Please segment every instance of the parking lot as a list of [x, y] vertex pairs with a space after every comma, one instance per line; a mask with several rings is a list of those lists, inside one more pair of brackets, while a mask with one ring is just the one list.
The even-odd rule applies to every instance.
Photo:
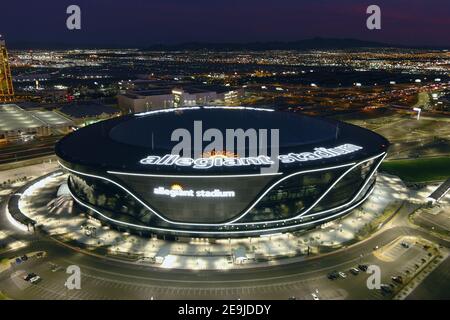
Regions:
[[[401, 275], [405, 280], [417, 270], [416, 266], [424, 263], [420, 260], [428, 256], [428, 251], [420, 244], [416, 245], [411, 241], [409, 247], [403, 247], [400, 243], [405, 240], [397, 240], [387, 246], [333, 267], [322, 267], [318, 264], [317, 269], [307, 273], [294, 276], [275, 276], [271, 279], [251, 279], [239, 281], [195, 281], [201, 273], [192, 272], [192, 277], [175, 281], [158, 280], [158, 272], [149, 271], [147, 277], [136, 275], [119, 273], [89, 265], [80, 265], [82, 274], [80, 290], [69, 290], [64, 285], [68, 277], [65, 269], [73, 262], [65, 258], [54, 258], [50, 256], [37, 257], [31, 254], [27, 260], [12, 266], [10, 271], [0, 273], [0, 287], [5, 288], [10, 298], [51, 300], [60, 299], [185, 299], [293, 299], [299, 300], [308, 299], [392, 299], [395, 293], [401, 286], [390, 278]], [[392, 287], [392, 294], [379, 289], [368, 289], [366, 281], [370, 275], [362, 270], [354, 274], [350, 270], [360, 264], [379, 266], [381, 271], [381, 283]], [[29, 273], [34, 273], [42, 277], [40, 282], [33, 284], [23, 278]], [[332, 280], [327, 277], [334, 271], [340, 272], [345, 275]]]

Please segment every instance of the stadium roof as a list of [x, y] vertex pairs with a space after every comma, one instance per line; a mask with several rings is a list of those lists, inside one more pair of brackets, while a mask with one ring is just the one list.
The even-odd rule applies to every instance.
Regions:
[[[182, 128], [191, 133], [192, 142], [196, 141], [194, 121], [202, 121], [202, 132], [212, 128], [220, 131], [226, 144], [226, 130], [243, 130], [254, 129], [259, 135], [258, 129], [267, 129], [268, 154], [272, 153], [272, 129], [278, 129], [278, 140], [274, 146], [281, 156], [299, 152], [310, 153], [318, 149], [339, 148], [348, 144], [357, 146], [357, 151], [340, 154], [335, 150], [339, 156], [333, 155], [318, 157], [318, 161], [304, 160], [301, 162], [283, 164], [285, 170], [298, 170], [299, 166], [306, 168], [314, 168], [326, 165], [335, 165], [344, 162], [352, 162], [385, 152], [389, 144], [385, 138], [371, 131], [346, 123], [293, 113], [242, 107], [223, 107], [206, 106], [202, 107], [165, 109], [138, 114], [132, 114], [103, 121], [87, 126], [64, 137], [55, 147], [56, 154], [64, 161], [89, 167], [93, 166], [105, 170], [128, 170], [132, 172], [146, 172], [154, 170], [161, 173], [180, 172], [199, 172], [188, 166], [183, 167], [143, 165], [142, 160], [148, 156], [163, 157], [168, 155], [179, 142], [171, 139], [174, 130]], [[252, 172], [260, 169], [256, 167], [231, 167], [207, 170], [220, 172], [231, 171]], [[247, 141], [244, 152], [235, 152], [238, 158], [245, 157], [251, 153], [260, 155], [260, 150], [253, 150]], [[201, 141], [204, 149], [209, 142]], [[223, 152], [232, 152], [225, 146]]]
[[62, 126], [69, 126], [74, 125], [73, 121], [58, 113], [53, 111], [39, 110], [38, 110], [29, 111], [31, 115], [45, 123], [49, 126], [55, 127]]
[[25, 129], [36, 128], [45, 126], [45, 123], [38, 119], [32, 116], [31, 114], [14, 104], [5, 104], [0, 106], [0, 131], [11, 131]]
[[31, 111], [27, 111], [14, 104], [4, 104], [0, 106], [0, 131], [7, 132], [5, 131], [23, 130], [42, 127], [50, 127], [67, 126], [74, 125], [72, 121], [53, 111], [43, 111], [37, 110]]

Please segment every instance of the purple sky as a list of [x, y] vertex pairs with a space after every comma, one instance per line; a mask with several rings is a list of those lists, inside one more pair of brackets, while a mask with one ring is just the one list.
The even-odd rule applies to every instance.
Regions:
[[[183, 0], [128, 0], [124, 1], [110, 0], [16, 0], [2, 2], [1, 8], [0, 31], [10, 42], [27, 42], [137, 46], [159, 43], [175, 43], [195, 41], [206, 42], [243, 42], [279, 40], [283, 41], [298, 40], [319, 36], [323, 37], [354, 38], [398, 44], [417, 45], [439, 45], [450, 46], [450, 0], [380, 0], [376, 1], [338, 0]], [[82, 31], [68, 31], [65, 26], [66, 7], [71, 4], [78, 4], [82, 11]], [[382, 30], [371, 31], [366, 28], [366, 7], [371, 4], [380, 5], [382, 12]]]

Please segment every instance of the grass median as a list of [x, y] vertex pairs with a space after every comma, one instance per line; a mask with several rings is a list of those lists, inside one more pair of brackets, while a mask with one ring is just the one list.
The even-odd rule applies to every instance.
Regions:
[[380, 167], [380, 170], [399, 177], [403, 180], [409, 182], [425, 182], [445, 180], [450, 177], [450, 156], [448, 157], [424, 158], [401, 160], [394, 160], [384, 161]]

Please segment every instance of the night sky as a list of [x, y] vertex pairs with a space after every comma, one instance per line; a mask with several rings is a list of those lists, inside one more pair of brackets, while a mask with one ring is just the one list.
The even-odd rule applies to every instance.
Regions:
[[[50, 43], [128, 46], [142, 46], [160, 43], [167, 44], [190, 42], [242, 42], [265, 41], [291, 41], [314, 37], [354, 38], [395, 44], [418, 45], [450, 46], [450, 0], [379, 0], [373, 1], [341, 0], [207, 0], [127, 0], [123, 1], [111, 0], [16, 0], [1, 2], [0, 33], [11, 43]], [[66, 29], [66, 7], [71, 4], [78, 4], [82, 11], [82, 31], [70, 31]], [[369, 31], [366, 27], [366, 7], [371, 4], [380, 5], [382, 12], [382, 30]]]

